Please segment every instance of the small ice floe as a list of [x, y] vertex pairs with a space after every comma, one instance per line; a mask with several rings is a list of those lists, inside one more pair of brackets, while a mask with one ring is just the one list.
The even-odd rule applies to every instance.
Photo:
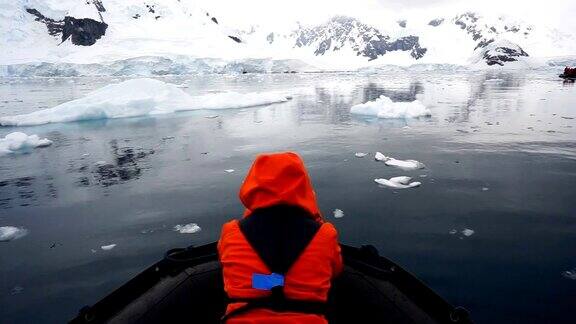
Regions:
[[427, 117], [431, 116], [431, 111], [423, 105], [420, 101], [416, 100], [412, 102], [394, 102], [389, 98], [383, 95], [373, 101], [370, 101], [365, 103], [352, 106], [350, 110], [351, 113], [360, 115], [375, 116], [379, 118], [388, 118], [392, 119], [405, 118]]
[[387, 165], [396, 167], [406, 171], [421, 169], [425, 168], [424, 164], [418, 161], [414, 160], [398, 160], [391, 157], [386, 156], [380, 152], [376, 152], [375, 156], [375, 160], [383, 162]]
[[363, 157], [367, 156], [367, 153], [357, 152], [356, 154], [355, 152], [355, 157], [359, 158], [363, 158]]
[[576, 267], [575, 269], [569, 270], [562, 272], [562, 276], [568, 279], [575, 280], [576, 280]]
[[15, 295], [19, 294], [23, 292], [24, 288], [20, 286], [16, 286], [12, 288], [10, 292], [11, 295]]
[[417, 187], [421, 185], [421, 182], [409, 182], [413, 179], [412, 178], [407, 176], [397, 176], [399, 177], [395, 177], [388, 179], [379, 178], [374, 180], [377, 183], [381, 185], [396, 189], [403, 189]]
[[98, 161], [93, 164], [97, 167], [103, 167], [109, 165], [109, 163], [105, 161], [101, 160], [102, 161]]
[[[462, 229], [464, 230], [459, 231], [456, 229], [451, 229], [449, 232], [450, 235], [454, 235], [460, 233], [465, 237], [469, 237], [473, 235], [475, 232], [474, 230], [465, 228], [466, 229]], [[460, 237], [461, 239], [464, 237]]]
[[101, 249], [106, 251], [114, 249], [117, 245], [118, 244], [109, 244], [111, 245], [107, 245], [101, 246]]
[[236, 170], [232, 169], [225, 169], [227, 170], [223, 170], [228, 173], [232, 173]]
[[0, 227], [0, 242], [6, 242], [18, 239], [28, 234], [28, 230], [24, 228], [22, 228], [11, 226], [2, 226], [4, 227]]
[[82, 157], [87, 157], [91, 155], [88, 153], [84, 153], [83, 155], [82, 153]]
[[191, 234], [199, 232], [201, 229], [202, 228], [195, 223], [190, 223], [188, 224], [182, 225], [178, 225], [174, 226], [174, 230], [180, 233], [185, 234]]
[[45, 138], [41, 139], [36, 135], [28, 135], [24, 133], [20, 132], [13, 132], [0, 139], [0, 156], [6, 155], [14, 153], [22, 153], [30, 151], [31, 149], [50, 146], [53, 142]]
[[344, 217], [344, 212], [340, 209], [335, 209], [333, 212], [333, 216], [336, 218], [340, 218]]
[[467, 237], [472, 236], [475, 232], [474, 230], [470, 229], [466, 229], [468, 228], [464, 229], [463, 229], [461, 233], [465, 236]]
[[214, 119], [219, 117], [219, 115], [207, 115], [209, 116], [204, 116], [204, 118], [210, 119]]
[[485, 191], [489, 191], [489, 188], [487, 187], [482, 187], [482, 189], [480, 190]]

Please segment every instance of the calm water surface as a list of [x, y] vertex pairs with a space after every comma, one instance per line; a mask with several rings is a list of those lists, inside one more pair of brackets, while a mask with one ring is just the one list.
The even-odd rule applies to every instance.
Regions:
[[[0, 323], [61, 323], [74, 316], [81, 306], [93, 303], [161, 257], [168, 248], [216, 241], [222, 223], [241, 214], [242, 208], [236, 193], [253, 158], [258, 152], [293, 150], [303, 155], [313, 180], [323, 213], [339, 229], [341, 241], [352, 245], [371, 244], [420, 278], [450, 302], [468, 308], [478, 323], [502, 323], [573, 322], [576, 303], [576, 281], [562, 274], [576, 268], [576, 118], [576, 87], [558, 80], [554, 70], [526, 73], [470, 73], [436, 72], [363, 74], [315, 74], [167, 77], [160, 80], [179, 84], [192, 95], [229, 90], [242, 91], [283, 90], [294, 97], [289, 102], [247, 109], [186, 112], [157, 117], [106, 120], [16, 128], [0, 128], [0, 137], [17, 130], [53, 139], [53, 146], [30, 153], [0, 158], [0, 226], [23, 226], [30, 234], [15, 241], [0, 243]], [[78, 98], [103, 85], [121, 81], [113, 78], [81, 79], [0, 79], [0, 116], [30, 112]], [[375, 99], [382, 94], [396, 101], [420, 100], [432, 110], [432, 118], [408, 120], [380, 120], [350, 116], [351, 105]], [[427, 164], [424, 170], [405, 172], [373, 161], [375, 151], [401, 159], [415, 159]], [[420, 188], [401, 190], [381, 189], [372, 179], [408, 175], [423, 183]], [[195, 234], [181, 234], [172, 230], [176, 224], [197, 223], [203, 229]], [[333, 209], [344, 210], [344, 218], [333, 218]], [[118, 244], [113, 250], [103, 251], [101, 245]], [[354, 152], [371, 153], [364, 158], [355, 158]], [[472, 236], [462, 235], [464, 229], [475, 230]], [[106, 161], [109, 166], [99, 167], [97, 161]]]

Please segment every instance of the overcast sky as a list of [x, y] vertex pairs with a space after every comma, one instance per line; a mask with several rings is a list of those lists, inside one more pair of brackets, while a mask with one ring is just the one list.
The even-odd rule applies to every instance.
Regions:
[[432, 16], [451, 16], [457, 12], [476, 11], [485, 15], [506, 15], [533, 23], [550, 25], [554, 27], [560, 27], [564, 30], [573, 33], [576, 26], [576, 0], [425, 0], [269, 0], [202, 0], [202, 6], [232, 23], [252, 24], [259, 23], [284, 25], [298, 21], [305, 24], [312, 24], [321, 22], [336, 14], [350, 15], [368, 20], [380, 20], [384, 17], [395, 16], [405, 16], [426, 19]]

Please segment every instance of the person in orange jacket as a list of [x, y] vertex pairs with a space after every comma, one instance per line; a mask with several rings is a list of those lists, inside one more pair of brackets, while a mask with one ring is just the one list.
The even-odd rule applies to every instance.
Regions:
[[224, 288], [230, 300], [222, 322], [238, 324], [268, 323], [272, 324], [291, 323], [327, 323], [324, 312], [332, 279], [340, 273], [343, 267], [341, 253], [336, 230], [332, 224], [324, 221], [318, 208], [314, 191], [302, 159], [294, 152], [258, 155], [241, 186], [239, 196], [246, 209], [242, 220], [233, 220], [224, 224], [218, 245], [218, 252], [223, 271]]

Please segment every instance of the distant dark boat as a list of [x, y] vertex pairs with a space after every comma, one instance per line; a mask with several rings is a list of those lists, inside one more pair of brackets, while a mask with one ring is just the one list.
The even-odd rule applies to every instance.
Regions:
[[[202, 246], [171, 250], [167, 252], [164, 259], [156, 263], [92, 306], [84, 307], [70, 323], [219, 323], [226, 306], [226, 296], [223, 289], [222, 274], [217, 254], [216, 242]], [[365, 246], [358, 248], [342, 245], [342, 250], [345, 267], [343, 272], [333, 283], [327, 306], [327, 317], [330, 323], [472, 323], [466, 310], [451, 305], [415, 277], [387, 258], [379, 256], [377, 250], [371, 246]]]

